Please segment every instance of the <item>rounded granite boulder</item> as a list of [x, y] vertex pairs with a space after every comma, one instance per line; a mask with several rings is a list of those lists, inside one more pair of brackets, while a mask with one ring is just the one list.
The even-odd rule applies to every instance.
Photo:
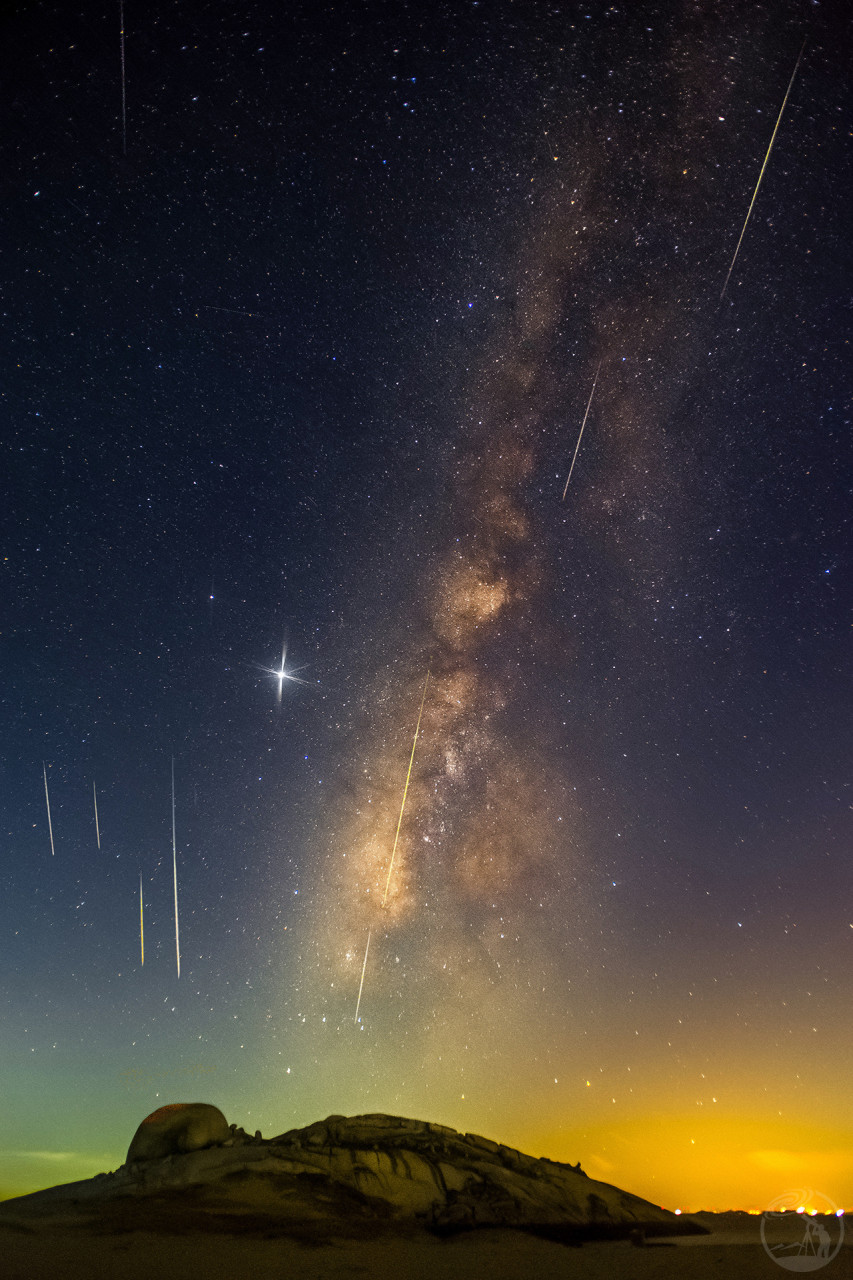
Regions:
[[165, 1105], [147, 1116], [138, 1127], [128, 1150], [127, 1163], [163, 1158], [170, 1155], [187, 1153], [225, 1142], [231, 1135], [225, 1116], [216, 1106], [202, 1103]]

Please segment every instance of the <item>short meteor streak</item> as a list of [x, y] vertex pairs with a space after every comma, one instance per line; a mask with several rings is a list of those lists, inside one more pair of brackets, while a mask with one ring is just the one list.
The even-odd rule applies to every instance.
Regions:
[[99, 828], [99, 823], [97, 802], [96, 787], [95, 781], [93, 779], [93, 781], [94, 816], [95, 820], [97, 844], [99, 851], [101, 847]]
[[412, 770], [415, 752], [430, 674], [428, 669], [425, 683], [415, 732], [409, 766], [400, 811], [386, 882], [382, 905], [383, 909], [386, 905], [388, 894], [403, 817]]
[[139, 891], [140, 932], [141, 964], [144, 965], [144, 928], [143, 905], [142, 875], [140, 872]]
[[372, 930], [369, 930], [366, 945], [360, 983], [354, 1021], [358, 1025], [360, 1004], [363, 988], [367, 961]]
[[43, 770], [47, 812], [52, 856], [55, 856], [54, 840], [53, 836], [48, 786], [45, 761], [43, 764]]
[[178, 894], [176, 860], [175, 802], [174, 757], [172, 757], [172, 827], [173, 849], [173, 873], [175, 928], [177, 968], [177, 976], [180, 977], [180, 956], [178, 910]]
[[599, 362], [596, 372], [580, 431], [567, 480], [564, 489], [561, 501], [565, 499], [579, 450], [582, 437], [591, 405], [601, 366], [601, 362]]
[[785, 94], [758, 178], [728, 273], [725, 280], [720, 296], [720, 302], [723, 299], [743, 240], [771, 152], [775, 141], [777, 132], [806, 46], [806, 41], [804, 40]]

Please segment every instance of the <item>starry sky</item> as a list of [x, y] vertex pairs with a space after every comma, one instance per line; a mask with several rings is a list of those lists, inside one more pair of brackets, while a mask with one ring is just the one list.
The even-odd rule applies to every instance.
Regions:
[[[519, 3], [133, 4], [100, 4], [21, 3], [4, 21], [2, 304], [0, 816], [0, 1194], [11, 1195], [118, 1167], [139, 1120], [164, 1102], [212, 1101], [234, 1122], [269, 1136], [333, 1113], [387, 1112], [434, 1120], [561, 1160], [671, 1208], [761, 1207], [794, 1186], [853, 1207], [853, 1128], [849, 1113], [853, 931], [850, 645], [851, 545], [849, 123], [843, 6], [812, 3]], [[803, 51], [731, 275], [721, 294], [799, 52]], [[181, 960], [177, 974], [172, 841], [172, 760]]]

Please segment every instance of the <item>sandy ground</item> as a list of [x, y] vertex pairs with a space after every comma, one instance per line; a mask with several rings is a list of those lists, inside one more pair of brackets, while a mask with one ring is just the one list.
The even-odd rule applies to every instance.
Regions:
[[[643, 1249], [623, 1241], [568, 1247], [505, 1230], [474, 1233], [443, 1240], [419, 1234], [409, 1238], [389, 1235], [375, 1239], [299, 1242], [286, 1238], [265, 1238], [258, 1230], [237, 1234], [192, 1230], [185, 1233], [117, 1230], [114, 1222], [104, 1222], [101, 1228], [59, 1223], [43, 1224], [8, 1221], [0, 1223], [0, 1274], [6, 1280], [169, 1280], [172, 1276], [185, 1280], [285, 1280], [349, 1280], [353, 1277], [379, 1277], [384, 1280], [571, 1280], [576, 1277], [587, 1280], [769, 1280], [791, 1274], [767, 1256], [760, 1243], [757, 1218], [746, 1228], [722, 1228], [709, 1236], [650, 1242]], [[847, 1241], [835, 1258], [817, 1273], [829, 1280], [853, 1280], [853, 1242]]]

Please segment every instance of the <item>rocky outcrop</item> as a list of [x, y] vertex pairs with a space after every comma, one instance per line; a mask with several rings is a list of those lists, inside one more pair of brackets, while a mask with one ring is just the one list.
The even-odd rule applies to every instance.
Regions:
[[223, 1114], [217, 1107], [203, 1103], [166, 1105], [147, 1116], [140, 1124], [130, 1145], [127, 1156], [127, 1164], [197, 1151], [229, 1139], [231, 1131]]
[[476, 1134], [461, 1134], [446, 1126], [380, 1114], [351, 1117], [333, 1116], [300, 1130], [293, 1130], [271, 1140], [271, 1148], [303, 1160], [320, 1158], [329, 1178], [392, 1205], [397, 1215], [425, 1220], [438, 1229], [489, 1225], [578, 1224], [606, 1218], [615, 1223], [672, 1217], [666, 1212], [618, 1189], [590, 1181], [579, 1167], [531, 1156]]
[[[253, 1178], [275, 1183], [283, 1199], [288, 1184], [299, 1182], [301, 1200], [306, 1185], [331, 1187], [362, 1207], [386, 1219], [421, 1222], [437, 1231], [489, 1226], [611, 1226], [678, 1221], [669, 1213], [615, 1187], [589, 1179], [578, 1166], [534, 1157], [479, 1135], [462, 1134], [446, 1126], [382, 1114], [347, 1117], [333, 1115], [319, 1122], [265, 1140], [259, 1131], [252, 1136], [233, 1124], [229, 1129], [217, 1108], [197, 1104], [160, 1109], [142, 1123], [128, 1153], [128, 1164], [108, 1178], [118, 1194], [139, 1194], [215, 1184], [222, 1191], [240, 1184], [242, 1195]], [[156, 1159], [159, 1141], [172, 1145]], [[212, 1141], [221, 1145], [202, 1151]]]
[[490, 1226], [517, 1228], [555, 1239], [603, 1238], [642, 1228], [646, 1235], [682, 1233], [690, 1228], [686, 1220], [612, 1186], [589, 1179], [578, 1166], [531, 1156], [476, 1134], [462, 1134], [446, 1126], [386, 1115], [337, 1116], [267, 1139], [227, 1124], [221, 1112], [204, 1104], [181, 1104], [154, 1112], [139, 1127], [124, 1165], [113, 1173], [39, 1193], [3, 1207], [14, 1213], [62, 1212], [69, 1202], [94, 1218], [109, 1212], [141, 1225], [151, 1220], [183, 1231], [191, 1221], [202, 1230], [250, 1230], [326, 1239], [400, 1228], [408, 1232], [418, 1224], [440, 1233]]

